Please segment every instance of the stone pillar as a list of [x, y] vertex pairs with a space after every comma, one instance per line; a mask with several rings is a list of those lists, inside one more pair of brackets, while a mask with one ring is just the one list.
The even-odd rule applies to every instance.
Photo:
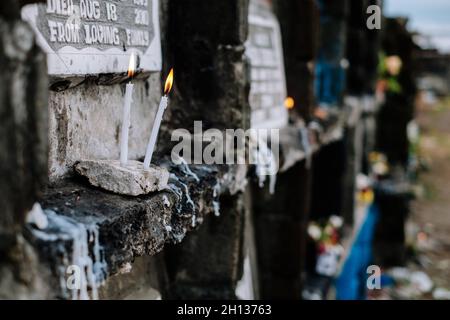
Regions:
[[414, 104], [416, 89], [414, 81], [414, 74], [415, 68], [413, 59], [414, 47], [412, 36], [407, 29], [407, 20], [399, 18], [390, 18], [385, 21], [382, 46], [386, 57], [398, 56], [402, 62], [402, 66], [399, 75], [389, 74], [388, 69], [381, 75], [384, 79], [389, 78], [390, 83], [397, 83], [396, 88], [388, 85], [385, 94], [385, 103], [381, 106], [377, 120], [377, 149], [387, 155], [390, 171], [387, 190], [383, 190], [383, 182], [379, 183], [381, 191], [377, 195], [377, 202], [380, 208], [380, 220], [377, 226], [375, 237], [374, 251], [375, 259], [386, 265], [398, 265], [404, 262], [406, 248], [404, 230], [406, 217], [409, 212], [409, 194], [401, 187], [407, 180], [407, 171], [409, 156], [409, 143], [407, 135], [407, 125], [412, 120], [414, 113]]
[[305, 247], [306, 227], [308, 219], [310, 180], [309, 170], [305, 168], [305, 162], [301, 161], [285, 172], [278, 174], [275, 193], [270, 196], [268, 188], [260, 189], [257, 185], [253, 189], [252, 195], [258, 253], [261, 299], [300, 299], [303, 281], [303, 276], [305, 261]]
[[[214, 128], [221, 130], [228, 129], [248, 129], [250, 125], [250, 117], [248, 101], [249, 85], [249, 67], [244, 55], [248, 24], [248, 0], [220, 0], [212, 2], [205, 0], [172, 0], [164, 7], [167, 12], [165, 42], [169, 44], [163, 48], [166, 62], [165, 68], [174, 67], [176, 79], [171, 104], [167, 117], [170, 117], [170, 123], [165, 129], [166, 142], [170, 140], [170, 131], [183, 127], [193, 133], [194, 121], [203, 121], [203, 130]], [[199, 298], [235, 298], [236, 283], [241, 278], [242, 268], [242, 248], [245, 212], [242, 192], [232, 195], [223, 196], [220, 201], [221, 212], [220, 217], [208, 216], [198, 230], [184, 239], [182, 244], [168, 249], [166, 253], [169, 278], [169, 297], [201, 299]], [[161, 152], [169, 153], [170, 143]]]
[[208, 217], [196, 232], [189, 234], [181, 244], [166, 249], [166, 260], [170, 282], [169, 289], [169, 298], [182, 299], [236, 299], [235, 291], [237, 282], [242, 277], [242, 246], [245, 214], [243, 194], [231, 197], [221, 197], [220, 201], [222, 210], [219, 217]]
[[45, 278], [48, 272], [39, 266], [39, 260], [33, 249], [25, 240], [22, 234], [26, 214], [39, 199], [47, 180], [48, 133], [47, 125], [48, 119], [47, 101], [48, 85], [46, 57], [36, 45], [34, 35], [29, 25], [20, 19], [20, 8], [23, 4], [39, 1], [25, 1], [6, 0], [0, 2], [0, 166], [0, 257], [0, 299], [33, 299], [45, 297], [47, 285]]
[[344, 141], [345, 145], [346, 159], [346, 167], [343, 178], [342, 207], [342, 215], [347, 225], [352, 226], [354, 221], [355, 203], [356, 181], [356, 175], [360, 173], [361, 165], [360, 166], [361, 161], [363, 141], [364, 132], [363, 131], [363, 126], [358, 122], [346, 128]]
[[374, 263], [383, 267], [390, 267], [402, 265], [406, 262], [405, 232], [405, 223], [410, 210], [409, 203], [404, 194], [398, 194], [379, 191], [377, 194], [376, 200], [379, 210], [379, 217], [375, 231], [373, 248], [374, 259]]
[[2, 71], [0, 75], [0, 169], [0, 192], [2, 199], [0, 203], [0, 248], [8, 243], [21, 229], [26, 213], [38, 198], [47, 180], [47, 114], [47, 99], [48, 85], [45, 55], [40, 50], [35, 43], [34, 35], [27, 23], [20, 20], [20, 7], [17, 1], [7, 0], [0, 3], [0, 66]]
[[339, 140], [341, 141], [334, 142], [322, 147], [314, 156], [313, 181], [311, 212], [311, 218], [315, 220], [323, 218], [327, 218], [332, 215], [338, 215], [341, 213], [342, 203], [343, 173], [345, 169], [345, 161], [346, 157], [344, 140]]
[[248, 0], [235, 0], [231, 1], [223, 0], [215, 1], [213, 5], [210, 1], [200, 0], [171, 0], [168, 5], [166, 42], [165, 54], [166, 68], [174, 67], [176, 76], [175, 87], [169, 112], [171, 128], [185, 128], [193, 132], [194, 121], [203, 121], [203, 129], [248, 128], [250, 123], [248, 100], [249, 81], [248, 66], [244, 57], [244, 44], [247, 38], [248, 26], [247, 20], [248, 10]]
[[366, 20], [370, 17], [367, 13], [367, 8], [372, 5], [376, 5], [381, 6], [381, 0], [350, 0], [348, 24], [347, 31], [347, 46], [346, 55], [350, 66], [347, 72], [347, 93], [353, 95], [374, 94], [378, 73], [378, 59], [381, 43], [381, 31], [376, 29], [368, 29]]
[[413, 75], [414, 70], [413, 57], [413, 45], [412, 37], [406, 28], [407, 20], [390, 18], [392, 19], [386, 19], [384, 30], [382, 47], [386, 56], [399, 56], [402, 62], [402, 67], [400, 73], [396, 78], [401, 90], [396, 92], [388, 90], [386, 93], [386, 99], [385, 104], [381, 106], [378, 117], [377, 146], [379, 150], [387, 155], [389, 162], [393, 165], [399, 165], [406, 167], [408, 159], [409, 146], [407, 136], [407, 124], [413, 118], [415, 93], [416, 91]]

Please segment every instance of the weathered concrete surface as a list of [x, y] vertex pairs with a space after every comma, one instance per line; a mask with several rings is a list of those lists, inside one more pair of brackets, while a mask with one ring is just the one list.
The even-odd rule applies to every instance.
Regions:
[[[120, 145], [119, 141], [123, 110], [124, 83], [106, 86], [99, 85], [94, 81], [86, 81], [77, 87], [58, 92], [50, 90], [49, 103], [49, 139], [50, 143], [49, 166], [50, 180], [54, 181], [71, 173], [73, 165], [81, 159], [119, 159]], [[131, 110], [131, 125], [129, 135], [129, 158], [135, 160], [144, 156], [154, 117], [161, 95], [161, 87], [159, 73], [152, 73], [147, 80], [134, 80], [133, 102]]]
[[126, 167], [122, 167], [119, 160], [86, 160], [80, 162], [75, 165], [75, 169], [78, 174], [87, 178], [92, 185], [99, 187], [108, 191], [124, 195], [136, 196], [162, 190], [167, 187], [167, 183], [169, 179], [169, 172], [164, 168], [160, 168], [152, 165], [148, 170], [144, 169], [142, 162], [129, 160]]

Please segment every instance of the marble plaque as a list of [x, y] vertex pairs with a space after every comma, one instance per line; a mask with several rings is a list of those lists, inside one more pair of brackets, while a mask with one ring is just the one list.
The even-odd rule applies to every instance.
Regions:
[[47, 54], [49, 75], [66, 76], [108, 73], [119, 73], [127, 71], [130, 55], [134, 51], [138, 57], [139, 68], [145, 71], [161, 71], [162, 60], [161, 53], [158, 0], [47, 0], [46, 4], [27, 5], [22, 10], [22, 18], [30, 23], [36, 33], [38, 43]]

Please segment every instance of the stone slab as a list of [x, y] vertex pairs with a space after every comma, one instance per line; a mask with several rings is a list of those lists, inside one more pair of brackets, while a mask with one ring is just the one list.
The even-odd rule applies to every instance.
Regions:
[[136, 196], [162, 190], [167, 187], [167, 183], [169, 178], [169, 173], [167, 169], [154, 166], [152, 165], [147, 171], [143, 167], [143, 163], [136, 161], [128, 161], [128, 165], [125, 167], [120, 166], [120, 161], [116, 160], [85, 160], [75, 164], [75, 170], [78, 174], [87, 178], [92, 185], [116, 193], [125, 195]]

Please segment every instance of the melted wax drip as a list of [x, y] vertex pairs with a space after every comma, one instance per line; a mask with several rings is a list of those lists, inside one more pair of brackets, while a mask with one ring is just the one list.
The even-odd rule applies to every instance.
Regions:
[[[44, 241], [72, 241], [72, 251], [68, 252], [62, 244], [59, 249], [63, 252], [63, 264], [57, 268], [60, 277], [59, 282], [64, 296], [67, 296], [68, 284], [66, 277], [69, 266], [74, 266], [79, 268], [79, 274], [80, 278], [77, 282], [81, 286], [69, 289], [72, 300], [79, 300], [98, 299], [98, 287], [105, 281], [107, 274], [107, 265], [104, 256], [104, 250], [99, 241], [99, 232], [96, 224], [86, 225], [79, 223], [68, 217], [56, 214], [53, 210], [44, 210], [50, 224], [47, 230], [41, 230], [33, 229], [33, 234], [38, 238]], [[92, 244], [92, 258], [89, 251], [90, 244]], [[89, 295], [89, 287], [91, 290], [91, 295]], [[73, 273], [73, 276], [77, 273]]]

